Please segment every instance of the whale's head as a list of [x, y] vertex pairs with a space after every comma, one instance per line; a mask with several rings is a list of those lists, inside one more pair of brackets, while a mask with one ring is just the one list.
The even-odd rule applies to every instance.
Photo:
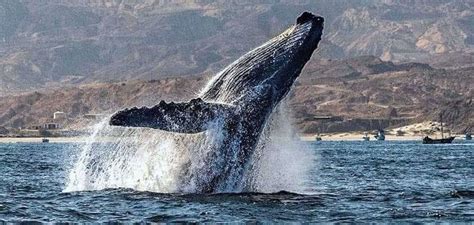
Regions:
[[304, 12], [297, 20], [295, 27], [293, 32], [295, 36], [301, 36], [300, 40], [302, 45], [298, 46], [294, 46], [296, 49], [298, 51], [309, 59], [318, 46], [321, 39], [323, 33], [324, 23], [324, 17], [317, 16], [307, 12]]
[[262, 85], [267, 86], [272, 86], [275, 91], [265, 93], [273, 93], [276, 101], [280, 100], [287, 94], [293, 83], [300, 73], [304, 66], [317, 48], [322, 36], [324, 19], [308, 12], [304, 12], [297, 19], [295, 24], [279, 35], [241, 57], [225, 69], [210, 81], [207, 86], [201, 94], [201, 97], [206, 100], [230, 103], [234, 103], [244, 98], [247, 93]]
[[288, 92], [306, 64], [311, 58], [314, 52], [317, 48], [322, 37], [324, 25], [324, 18], [305, 11], [302, 15], [297, 18], [296, 24], [280, 35], [273, 40], [274, 42], [270, 41], [272, 45], [277, 44], [277, 47], [274, 47], [272, 63], [271, 66], [272, 70], [269, 74], [269, 77], [262, 82], [264, 84], [268, 84], [274, 87], [275, 100], [280, 101]]

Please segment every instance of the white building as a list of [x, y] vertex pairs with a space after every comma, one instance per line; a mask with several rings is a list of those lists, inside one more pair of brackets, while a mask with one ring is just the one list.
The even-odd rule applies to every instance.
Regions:
[[60, 124], [56, 123], [45, 123], [43, 126], [44, 129], [49, 130], [53, 130], [60, 129]]
[[67, 118], [67, 117], [66, 113], [59, 111], [55, 112], [54, 111], [53, 118], [55, 120], [63, 120]]

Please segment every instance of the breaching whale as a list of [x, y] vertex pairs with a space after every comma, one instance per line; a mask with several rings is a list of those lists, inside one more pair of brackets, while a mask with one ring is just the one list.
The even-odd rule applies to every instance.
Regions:
[[268, 119], [276, 107], [289, 91], [305, 65], [317, 48], [322, 35], [324, 18], [305, 12], [297, 19], [295, 24], [281, 34], [246, 54], [230, 65], [210, 80], [208, 84], [198, 97], [187, 102], [176, 103], [172, 102], [168, 103], [162, 101], [158, 104], [150, 108], [146, 107], [126, 109], [115, 113], [111, 118], [109, 123], [113, 126], [138, 127], [145, 127], [186, 134], [194, 134], [217, 128], [222, 136], [221, 141], [209, 146], [213, 152], [220, 152], [208, 156], [209, 161], [220, 161], [202, 173], [208, 173], [200, 179], [194, 178], [197, 192], [225, 192], [241, 185], [243, 177], [249, 167], [250, 159], [256, 148]]

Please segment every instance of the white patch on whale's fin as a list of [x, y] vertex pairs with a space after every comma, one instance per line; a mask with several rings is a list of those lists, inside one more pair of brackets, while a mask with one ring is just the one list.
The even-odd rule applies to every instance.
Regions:
[[191, 102], [176, 103], [172, 102], [168, 103], [162, 101], [157, 105], [150, 108], [147, 107], [126, 109], [115, 113], [111, 118], [109, 123], [114, 126], [137, 127], [145, 127], [180, 133], [198, 133], [207, 130], [209, 125], [218, 118], [233, 115], [236, 107], [229, 105], [205, 102], [199, 98], [189, 101]]

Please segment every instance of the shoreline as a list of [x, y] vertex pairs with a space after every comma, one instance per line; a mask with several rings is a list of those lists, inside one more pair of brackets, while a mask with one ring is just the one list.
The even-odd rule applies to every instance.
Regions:
[[[0, 143], [42, 143], [43, 138], [41, 137], [0, 137]], [[46, 139], [50, 140], [49, 141], [49, 143], [81, 143], [86, 141], [85, 137], [51, 137]]]
[[[321, 134], [322, 141], [364, 141], [362, 138], [364, 134], [360, 133], [338, 133], [336, 134]], [[25, 143], [42, 143], [43, 138], [39, 137], [0, 137], [0, 144]], [[49, 143], [82, 143], [87, 142], [87, 137], [53, 137], [47, 138], [49, 141]], [[408, 135], [404, 136], [386, 135], [385, 141], [421, 141], [423, 137], [419, 136]], [[316, 141], [316, 135], [308, 134], [300, 135], [298, 140], [311, 142], [312, 141]], [[105, 138], [100, 141], [111, 141], [114, 139]], [[371, 141], [377, 141], [373, 136], [369, 136]], [[456, 135], [456, 139], [463, 138]]]
[[[364, 141], [363, 138], [364, 134], [348, 134], [342, 133], [340, 134], [321, 134], [322, 141]], [[385, 141], [421, 141], [423, 137], [421, 136], [415, 136], [409, 135], [403, 136], [389, 135], [385, 135]], [[303, 141], [316, 141], [316, 135], [304, 135], [299, 138]], [[370, 141], [377, 141], [373, 135], [369, 135], [370, 139]]]
[[[339, 133], [323, 134], [319, 134], [323, 141], [363, 141], [364, 132], [352, 132], [350, 133]], [[420, 135], [408, 134], [401, 136], [394, 135], [390, 134], [385, 134], [385, 141], [422, 141], [423, 138], [427, 136], [426, 134]], [[306, 134], [299, 137], [303, 141], [316, 141], [316, 134]], [[452, 135], [457, 138], [454, 140], [464, 140], [463, 135], [457, 134]], [[367, 134], [371, 141], [377, 141], [373, 134]], [[430, 137], [434, 137], [438, 138], [439, 137], [435, 135]]]

